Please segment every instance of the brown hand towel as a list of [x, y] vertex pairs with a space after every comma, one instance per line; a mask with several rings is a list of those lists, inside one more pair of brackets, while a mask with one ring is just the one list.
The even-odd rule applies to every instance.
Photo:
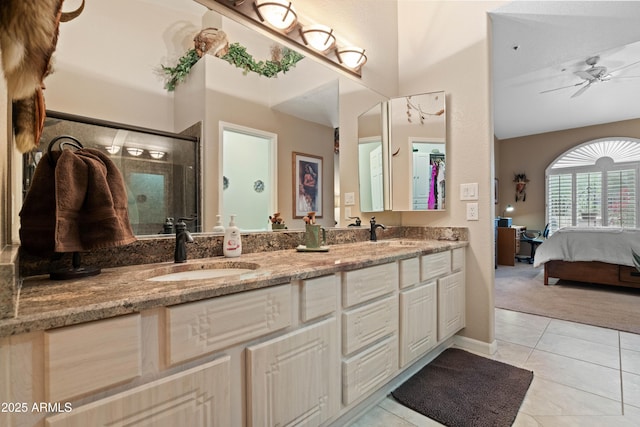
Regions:
[[[45, 153], [39, 162], [33, 175], [29, 191], [27, 193], [20, 212], [21, 226], [19, 231], [21, 243], [21, 248], [34, 255], [41, 256], [47, 256], [53, 253], [54, 247], [56, 219], [55, 210], [55, 168], [49, 160], [49, 154]], [[53, 151], [50, 159], [55, 163], [60, 155], [60, 151]]]
[[[42, 193], [51, 189], [51, 182], [44, 183], [38, 179], [41, 188], [36, 188], [36, 178], [42, 163], [47, 163], [45, 155], [39, 163], [32, 185], [21, 214], [22, 226], [20, 231], [22, 243], [26, 250], [41, 255], [48, 254], [52, 250], [56, 252], [75, 252], [130, 244], [136, 240], [129, 222], [127, 207], [127, 193], [121, 173], [107, 155], [95, 149], [87, 148], [75, 151], [64, 150], [59, 154], [54, 171], [50, 166], [43, 165], [41, 175], [46, 176], [56, 185], [52, 195]], [[52, 222], [46, 215], [53, 217], [52, 231], [47, 228]], [[42, 231], [42, 238], [33, 235]]]

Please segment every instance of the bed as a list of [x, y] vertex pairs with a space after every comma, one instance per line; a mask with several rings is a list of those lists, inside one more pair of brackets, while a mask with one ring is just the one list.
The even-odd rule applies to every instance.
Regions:
[[567, 227], [558, 230], [536, 249], [534, 263], [534, 268], [544, 264], [544, 284], [548, 286], [550, 277], [566, 280], [617, 286], [640, 288], [640, 273], [635, 267], [633, 261], [632, 250], [640, 254], [640, 229]]

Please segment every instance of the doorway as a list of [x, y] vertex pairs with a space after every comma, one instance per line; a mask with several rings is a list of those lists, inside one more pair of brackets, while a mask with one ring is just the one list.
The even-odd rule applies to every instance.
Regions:
[[235, 215], [236, 226], [242, 231], [268, 231], [268, 219], [275, 211], [277, 204], [277, 135], [273, 133], [262, 131], [228, 123], [220, 122], [220, 158], [222, 162], [220, 181], [224, 184], [220, 203], [223, 222], [225, 226], [229, 223], [230, 215]]

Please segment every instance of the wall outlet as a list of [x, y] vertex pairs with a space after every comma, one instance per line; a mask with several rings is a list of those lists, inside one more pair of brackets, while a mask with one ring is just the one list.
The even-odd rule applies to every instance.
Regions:
[[351, 209], [351, 207], [345, 207], [344, 209], [345, 215], [345, 219], [347, 220], [351, 219], [352, 214]]
[[478, 207], [478, 203], [467, 203], [466, 208], [466, 219], [469, 221], [473, 220], [475, 221], [479, 220]]

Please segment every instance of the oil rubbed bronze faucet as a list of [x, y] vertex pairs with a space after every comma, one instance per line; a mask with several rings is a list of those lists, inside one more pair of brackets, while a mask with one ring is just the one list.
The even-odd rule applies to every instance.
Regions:
[[187, 261], [186, 244], [188, 242], [193, 244], [194, 240], [190, 233], [186, 228], [186, 224], [184, 221], [188, 220], [192, 220], [194, 218], [179, 218], [178, 222], [175, 223], [176, 239], [174, 257], [174, 263], [184, 263]]
[[371, 217], [370, 224], [371, 224], [370, 231], [370, 241], [377, 241], [376, 229], [379, 228], [386, 229], [386, 227], [382, 224], [377, 224], [375, 220], [375, 217]]

